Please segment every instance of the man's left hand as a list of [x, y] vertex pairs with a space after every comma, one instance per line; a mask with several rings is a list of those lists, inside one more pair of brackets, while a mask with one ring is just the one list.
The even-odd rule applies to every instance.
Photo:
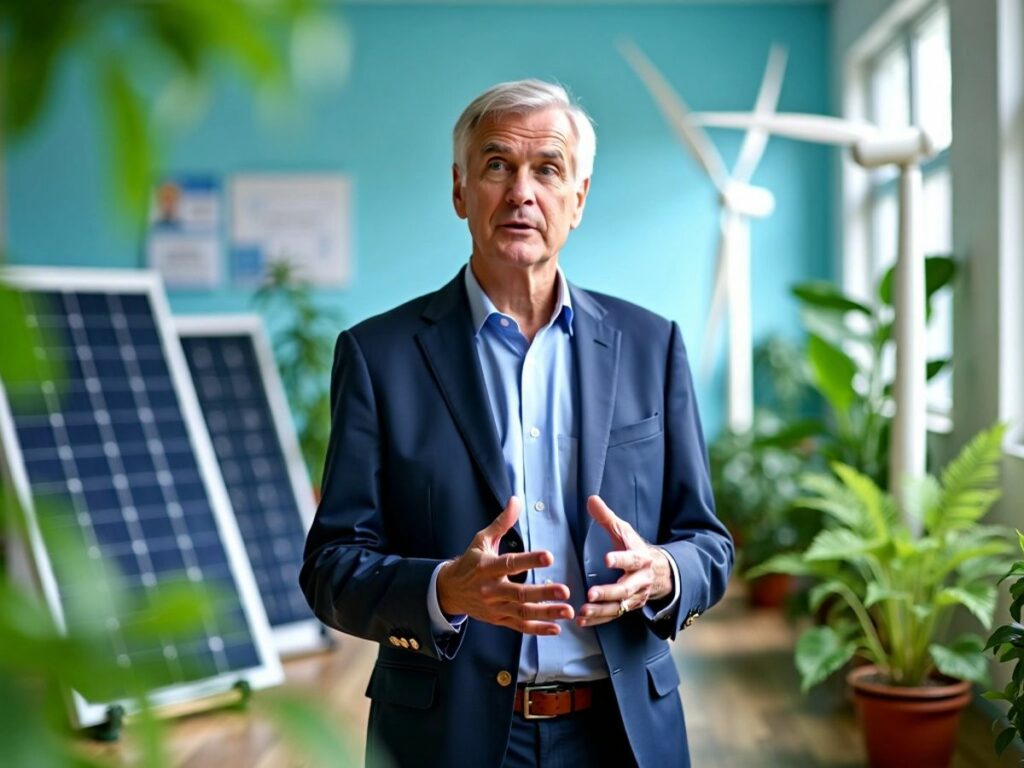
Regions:
[[667, 554], [662, 550], [649, 544], [626, 522], [617, 516], [598, 495], [593, 495], [587, 501], [588, 512], [608, 533], [615, 548], [606, 555], [606, 567], [624, 570], [623, 576], [614, 584], [591, 587], [587, 594], [588, 602], [581, 607], [577, 621], [580, 626], [593, 626], [615, 620], [625, 612], [641, 608], [649, 601], [665, 597], [673, 591], [673, 577]]

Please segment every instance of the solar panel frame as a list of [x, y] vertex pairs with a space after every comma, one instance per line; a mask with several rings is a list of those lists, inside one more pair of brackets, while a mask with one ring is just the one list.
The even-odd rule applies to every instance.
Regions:
[[[283, 683], [284, 673], [255, 580], [231, 507], [180, 342], [174, 328], [170, 308], [158, 273], [142, 271], [40, 267], [6, 267], [0, 270], [0, 280], [18, 290], [131, 295], [143, 295], [148, 299], [171, 382], [195, 457], [201, 483], [205, 490], [245, 620], [260, 663], [256, 666], [162, 687], [148, 693], [151, 704], [160, 709], [228, 692], [240, 681], [245, 681], [253, 691]], [[33, 577], [60, 632], [67, 632], [64, 606], [61, 602], [57, 578], [39, 526], [24, 456], [4, 383], [0, 380], [0, 464], [26, 516], [27, 556], [31, 561]], [[73, 726], [83, 728], [107, 722], [111, 705], [119, 704], [129, 713], [138, 710], [130, 699], [94, 703], [72, 689], [69, 694], [69, 712]]]
[[[300, 447], [290, 409], [274, 355], [262, 318], [255, 314], [236, 314], [232, 315], [192, 315], [175, 317], [175, 325], [181, 338], [206, 338], [232, 336], [243, 338], [251, 343], [259, 369], [274, 432], [285, 460], [289, 484], [297, 507], [304, 533], [309, 531], [315, 512], [315, 503], [313, 489]], [[330, 637], [321, 623], [311, 613], [308, 619], [271, 626], [279, 653], [286, 656], [318, 651], [330, 647]], [[297, 582], [293, 586], [297, 593], [299, 589]], [[197, 393], [201, 400], [202, 396], [197, 386]]]

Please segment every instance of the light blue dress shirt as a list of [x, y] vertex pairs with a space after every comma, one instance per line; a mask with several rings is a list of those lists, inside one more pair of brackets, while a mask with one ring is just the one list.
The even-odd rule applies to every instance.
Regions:
[[[527, 572], [527, 583], [562, 583], [570, 589], [570, 603], [577, 614], [586, 600], [586, 591], [566, 515], [576, 513], [578, 416], [575, 398], [575, 366], [571, 342], [573, 314], [570, 295], [563, 273], [558, 270], [558, 295], [552, 316], [530, 342], [521, 332], [516, 319], [497, 310], [478, 282], [470, 266], [465, 269], [465, 282], [475, 334], [475, 343], [511, 486], [521, 502], [519, 524], [526, 551], [547, 549], [555, 556], [552, 566]], [[523, 635], [518, 683], [604, 679], [608, 674], [594, 629], [564, 620], [558, 636]], [[446, 620], [436, 598], [436, 569], [428, 591], [428, 608], [436, 635], [460, 631], [465, 616]], [[656, 618], [671, 610], [679, 593], [678, 572], [670, 556], [675, 590], [671, 603], [656, 614], [647, 605], [644, 609], [649, 618]]]

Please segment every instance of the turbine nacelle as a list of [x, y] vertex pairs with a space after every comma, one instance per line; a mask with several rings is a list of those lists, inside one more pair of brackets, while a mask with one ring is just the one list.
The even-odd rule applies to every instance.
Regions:
[[731, 212], [754, 218], [765, 218], [773, 212], [775, 203], [774, 196], [768, 189], [744, 183], [731, 178], [725, 185], [724, 190], [720, 193], [719, 198], [722, 205]]

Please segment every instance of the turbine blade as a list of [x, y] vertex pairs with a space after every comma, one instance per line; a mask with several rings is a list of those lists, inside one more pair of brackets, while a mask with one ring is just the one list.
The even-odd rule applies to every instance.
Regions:
[[723, 193], [728, 178], [725, 166], [717, 150], [704, 131], [693, 124], [691, 114], [685, 103], [660, 72], [641, 50], [632, 41], [624, 40], [617, 43], [620, 52], [647, 88], [678, 138], [702, 167], [718, 191]]
[[[786, 69], [788, 53], [784, 47], [774, 44], [770, 51], [754, 111], [756, 116], [761, 117], [775, 113]], [[747, 131], [733, 171], [733, 178], [745, 183], [749, 182], [762, 156], [768, 142], [768, 133], [761, 128], [751, 127]]]
[[743, 129], [754, 127], [760, 128], [771, 134], [801, 140], [833, 145], [846, 146], [862, 140], [874, 138], [880, 134], [879, 130], [872, 124], [821, 115], [794, 113], [777, 113], [761, 116], [749, 113], [735, 112], [706, 112], [693, 114], [691, 118], [695, 124], [712, 127]]

